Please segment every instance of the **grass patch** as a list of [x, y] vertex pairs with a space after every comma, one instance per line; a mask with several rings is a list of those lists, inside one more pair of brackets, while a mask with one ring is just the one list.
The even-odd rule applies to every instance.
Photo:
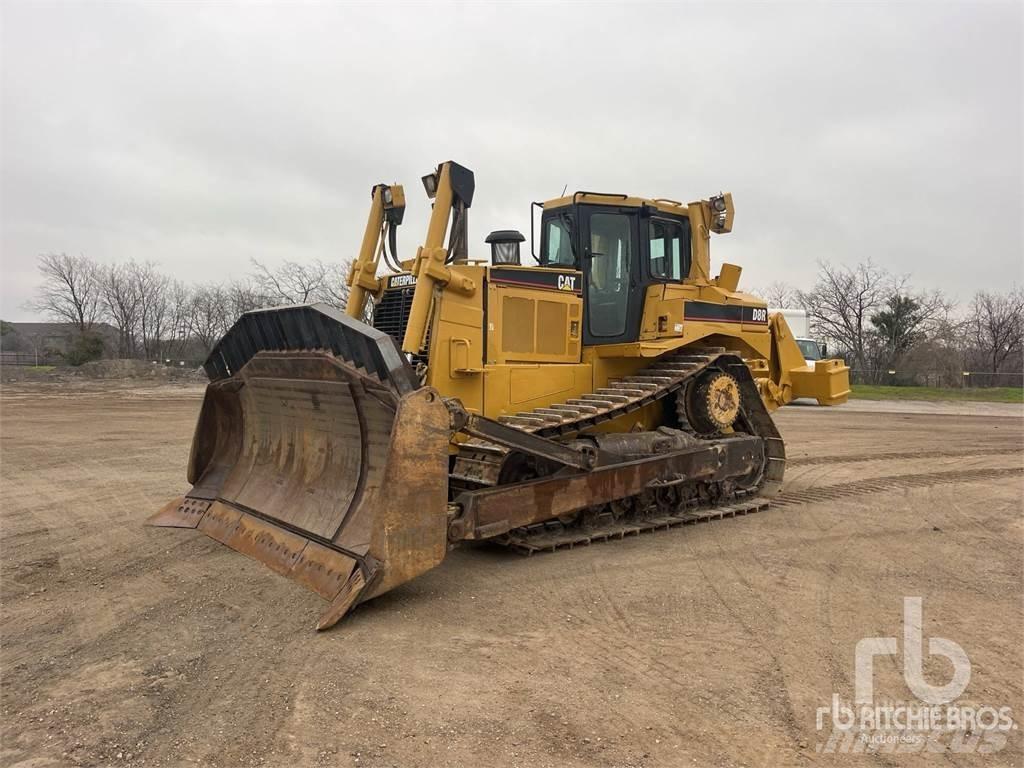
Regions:
[[852, 385], [850, 397], [854, 399], [877, 400], [909, 400], [993, 402], [1024, 403], [1024, 388], [1006, 387], [984, 388], [950, 388], [911, 386]]

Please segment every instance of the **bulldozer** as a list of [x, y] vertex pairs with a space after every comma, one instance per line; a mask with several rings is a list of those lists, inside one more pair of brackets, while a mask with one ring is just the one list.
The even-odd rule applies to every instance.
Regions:
[[476, 185], [470, 169], [449, 160], [421, 179], [432, 207], [425, 239], [411, 260], [398, 257], [396, 236], [407, 202], [399, 184], [375, 184], [361, 247], [351, 266], [345, 312], [319, 303], [254, 310], [243, 314], [214, 347], [203, 367], [209, 377], [188, 461], [189, 490], [149, 518], [151, 526], [194, 528], [319, 594], [328, 602], [316, 628], [330, 628], [354, 607], [439, 565], [453, 546], [486, 540], [529, 555], [763, 510], [782, 486], [786, 450], [770, 412], [796, 398], [809, 397], [826, 406], [844, 403], [849, 393], [849, 370], [840, 359], [806, 362], [782, 315], [769, 314], [765, 302], [738, 289], [741, 267], [725, 263], [711, 275], [710, 236], [731, 232], [735, 214], [731, 193], [692, 202], [585, 191], [530, 205], [530, 265], [521, 264], [523, 234], [509, 229], [488, 235], [489, 259], [469, 256], [468, 219]]

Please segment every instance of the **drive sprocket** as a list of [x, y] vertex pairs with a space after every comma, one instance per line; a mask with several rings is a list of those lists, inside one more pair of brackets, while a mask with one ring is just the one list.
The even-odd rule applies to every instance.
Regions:
[[730, 428], [738, 417], [741, 409], [741, 396], [739, 384], [731, 374], [718, 370], [708, 370], [688, 387], [679, 404], [685, 411], [685, 416], [694, 430], [700, 434], [709, 434], [721, 432]]

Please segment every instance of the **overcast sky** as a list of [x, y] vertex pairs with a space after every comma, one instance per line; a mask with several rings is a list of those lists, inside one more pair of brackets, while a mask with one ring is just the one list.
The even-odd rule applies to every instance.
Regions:
[[1000, 289], [1022, 281], [1022, 5], [1018, 3], [738, 4], [401, 5], [168, 3], [2, 3], [2, 161], [0, 317], [30, 319], [22, 305], [37, 285], [36, 255], [43, 252], [83, 253], [99, 260], [152, 260], [186, 281], [225, 281], [248, 270], [250, 261], [351, 258], [358, 247], [374, 182], [404, 182], [410, 200], [398, 247], [409, 258], [424, 234], [428, 204], [417, 179], [441, 160], [454, 159], [476, 172], [477, 191], [470, 217], [471, 255], [486, 255], [483, 237], [494, 228], [529, 230], [528, 202], [557, 196], [566, 187], [688, 200], [732, 190], [737, 206], [735, 230], [712, 243], [713, 260], [743, 265], [742, 285], [763, 285], [778, 279], [809, 287], [819, 258], [852, 264], [869, 256], [923, 288], [941, 288], [963, 302], [977, 289]]

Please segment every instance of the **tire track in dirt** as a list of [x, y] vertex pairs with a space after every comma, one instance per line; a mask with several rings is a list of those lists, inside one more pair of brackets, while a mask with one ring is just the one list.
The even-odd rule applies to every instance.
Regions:
[[[591, 616], [564, 604], [560, 608], [572, 617], [576, 630], [584, 629], [588, 637], [587, 647], [598, 652], [583, 654], [584, 658], [612, 660], [635, 675], [646, 679], [654, 689], [669, 690], [669, 696], [692, 695], [692, 690], [677, 682], [682, 668], [669, 657], [657, 655], [636, 643], [637, 632], [632, 621], [611, 596], [599, 572], [595, 568], [593, 581], [585, 582], [580, 592], [587, 605], [596, 607]], [[844, 499], [861, 495], [907, 488], [921, 488], [959, 482], [976, 482], [1023, 474], [1024, 468], [1012, 467], [895, 475], [784, 492], [779, 498], [779, 506], [787, 507]], [[766, 676], [766, 690], [776, 690], [778, 695], [769, 697], [777, 718], [795, 745], [803, 738], [804, 731], [797, 719], [787, 685], [783, 666], [775, 653], [763, 643], [757, 643], [774, 661]], [[759, 625], [776, 626], [778, 617], [759, 598], [759, 592], [734, 564], [731, 569], [751, 598], [744, 602], [747, 611], [754, 610]], [[758, 635], [751, 623], [725, 598], [694, 552], [694, 560], [710, 589], [736, 622], [753, 641], [757, 642]], [[834, 682], [847, 682], [834, 655], [829, 653], [830, 676]], [[828, 607], [832, 599], [831, 583], [817, 601], [831, 624]], [[628, 716], [628, 711], [618, 715], [634, 725], [643, 725]], [[883, 754], [875, 759], [882, 764], [891, 764]], [[834, 578], [840, 570], [832, 564], [828, 568]], [[673, 728], [675, 735], [684, 736], [684, 731]], [[989, 452], [995, 454], [1007, 453], [1001, 449]]]
[[[465, 549], [411, 585], [370, 603], [334, 633], [312, 634], [315, 598], [198, 533], [142, 529], [142, 520], [181, 485], [181, 466], [198, 401], [170, 412], [163, 394], [129, 411], [102, 398], [79, 404], [71, 397], [4, 411], [4, 472], [24, 487], [4, 486], [3, 548], [30, 588], [63, 574], [42, 598], [27, 599], [12, 580], [3, 613], [4, 703], [10, 729], [4, 758], [83, 764], [308, 764], [332, 748], [319, 762], [349, 765], [351, 752], [362, 749], [364, 765], [484, 764], [500, 762], [517, 739], [520, 764], [576, 765], [781, 764], [816, 755], [791, 751], [785, 701], [768, 701], [762, 692], [788, 688], [802, 727], [808, 706], [829, 690], [848, 691], [852, 673], [852, 636], [892, 633], [883, 619], [864, 621], [866, 597], [842, 594], [852, 578], [877, 578], [893, 589], [914, 568], [932, 568], [932, 583], [979, 597], [962, 607], [981, 627], [957, 641], [981, 643], [990, 630], [1013, 636], [1020, 628], [1002, 582], [993, 584], [974, 571], [958, 575], [940, 553], [998, 558], [999, 573], [1013, 575], [1012, 536], [998, 548], [998, 532], [1015, 531], [1012, 487], [1023, 470], [1010, 469], [1012, 449], [995, 449], [1002, 434], [950, 430], [907, 439], [903, 424], [855, 425], [854, 444], [833, 430], [798, 444], [823, 455], [797, 459], [780, 508], [793, 515], [737, 526], [527, 559], [506, 551]], [[947, 510], [941, 524], [947, 546], [936, 555], [913, 550], [917, 518], [949, 499], [971, 498], [960, 518]], [[1000, 678], [1019, 673], [1019, 657], [1006, 649], [999, 671], [977, 666], [978, 683], [992, 687], [1000, 701], [1016, 692]], [[882, 529], [851, 532], [861, 515], [877, 523], [892, 491], [902, 507]], [[808, 632], [825, 633], [807, 670], [798, 652]], [[618, 735], [608, 752], [580, 745], [593, 731]], [[392, 692], [401, 706], [382, 727], [379, 713]], [[759, 581], [757, 561], [777, 576], [792, 568], [791, 579]], [[389, 755], [371, 758], [366, 748], [387, 741]], [[719, 587], [724, 600], [713, 597], [696, 563]], [[96, 424], [109, 425], [117, 440], [98, 440]], [[907, 556], [907, 566], [894, 569], [885, 558]], [[129, 762], [114, 759], [123, 747], [136, 754]], [[963, 443], [963, 453], [930, 449]], [[518, 720], [520, 729], [486, 725]], [[409, 698], [402, 685], [425, 686]], [[394, 731], [418, 731], [404, 741]], [[160, 443], [166, 450], [134, 450]], [[982, 467], [969, 471], [957, 458]], [[905, 453], [915, 443], [929, 450]], [[781, 668], [761, 648], [767, 644]]]
[[940, 472], [882, 476], [868, 479], [802, 489], [783, 490], [781, 494], [773, 499], [770, 507], [787, 507], [796, 505], [840, 500], [856, 496], [912, 488], [922, 488], [946, 483], [977, 482], [988, 480], [1008, 478], [1017, 475], [1024, 475], [1024, 467], [1010, 467], [1008, 468], [982, 468], [970, 470], [956, 470]]
[[[231, 635], [215, 632], [217, 625], [249, 622], [254, 613], [272, 612], [273, 605], [256, 606], [252, 601], [235, 609], [210, 592], [211, 583], [182, 581], [140, 615], [124, 614], [98, 632], [87, 632], [88, 639], [75, 641], [74, 622], [88, 617], [68, 615], [61, 617], [72, 624], [62, 632], [68, 642], [53, 650], [65, 661], [47, 668], [21, 662], [8, 669], [5, 682], [13, 689], [32, 688], [51, 700], [72, 699], [72, 703], [101, 705], [123, 738], [118, 745], [160, 742], [162, 734], [177, 734], [177, 742], [144, 750], [146, 758], [176, 762], [179, 748], [198, 742], [217, 742], [216, 733], [228, 729], [239, 734], [234, 759], [218, 753], [217, 758], [236, 765], [271, 750], [277, 732], [289, 713], [288, 702], [296, 669], [284, 663], [267, 664], [266, 654], [257, 643], [236, 643]], [[114, 662], [123, 673], [103, 687], [83, 682], [86, 691], [96, 687], [96, 693], [79, 693], [77, 687], [65, 690], [65, 665], [78, 670], [100, 669]], [[84, 739], [84, 750], [77, 754], [72, 744], [55, 744], [83, 758], [106, 754], [110, 760], [118, 749], [109, 736], [99, 736], [94, 740]], [[181, 653], [180, 648], [196, 645], [192, 636], [198, 631], [205, 636], [200, 652]], [[233, 705], [235, 701], [266, 701], [272, 697], [278, 706], [245, 707]], [[165, 649], [156, 662], [151, 659], [150, 648]], [[31, 639], [13, 637], [7, 647], [23, 644]], [[194, 712], [207, 713], [203, 720], [196, 721]], [[275, 627], [287, 627], [287, 620], [279, 621]], [[277, 694], [260, 693], [262, 687]], [[138, 664], [143, 676], [140, 686]]]
[[739, 566], [735, 555], [731, 556], [723, 550], [722, 544], [720, 540], [714, 544], [720, 556], [709, 561], [712, 566], [725, 562], [734, 577], [734, 581], [747, 595], [742, 608], [733, 605], [731, 601], [719, 587], [719, 579], [709, 574], [703, 562], [708, 558], [702, 558], [687, 544], [694, 556], [694, 560], [709, 591], [743, 630], [752, 643], [758, 646], [772, 663], [761, 672], [762, 689], [761, 693], [770, 711], [786, 732], [793, 748], [798, 749], [804, 731], [797, 720], [782, 661], [772, 642], [764, 642], [762, 636], [748, 618], [752, 613], [762, 626], [775, 627], [779, 624], [777, 613], [771, 604], [763, 600], [763, 592], [750, 582]]
[[[696, 701], [712, 712], [717, 704], [713, 691], [703, 692], [688, 681], [694, 668], [693, 659], [664, 652], [653, 639], [644, 640], [644, 634], [608, 591], [606, 581], [600, 572], [595, 571], [595, 578], [577, 590], [586, 605], [595, 607], [591, 615], [563, 606], [562, 610], [572, 616], [575, 640], [584, 635], [586, 642], [577, 646], [582, 651], [575, 664], [588, 668], [595, 675], [609, 674], [610, 669], [624, 678], [623, 685], [632, 689], [642, 680], [645, 707], [655, 707], [662, 716], [655, 720], [637, 718], [628, 702], [607, 700], [615, 721], [626, 721], [637, 731], [659, 736], [667, 749], [666, 737], [671, 736], [676, 744], [693, 738], [700, 723], [678, 721], [675, 709], [681, 702]], [[730, 744], [713, 733], [700, 730], [703, 747], [715, 754], [708, 764], [728, 764], [731, 760]], [[719, 595], [718, 600], [735, 624], [741, 627], [748, 639], [756, 643], [757, 633], [732, 606]], [[791, 707], [784, 706], [780, 721], [794, 742], [799, 740], [799, 731]], [[754, 712], [734, 712], [733, 716], [741, 719], [756, 718]], [[729, 655], [729, 647], [716, 645], [716, 652]], [[781, 682], [781, 667], [772, 679]], [[693, 561], [703, 571], [698, 554]], [[736, 651], [746, 643], [736, 642]], [[703, 660], [713, 664], [713, 656]], [[712, 678], [706, 684], [715, 686]], [[654, 744], [647, 746], [654, 753]], [[773, 700], [770, 709], [777, 708]]]
[[815, 455], [796, 457], [787, 459], [787, 466], [797, 467], [844, 463], [856, 463], [878, 461], [896, 461], [939, 458], [961, 458], [975, 456], [1006, 455], [1019, 455], [1021, 448], [1020, 444], [1006, 447], [970, 448], [963, 450], [947, 449], [943, 450], [896, 452], [887, 452], [841, 455]]

